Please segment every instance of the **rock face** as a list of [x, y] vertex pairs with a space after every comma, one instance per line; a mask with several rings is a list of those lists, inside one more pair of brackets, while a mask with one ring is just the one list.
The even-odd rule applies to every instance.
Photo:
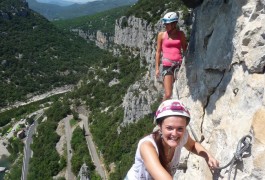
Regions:
[[115, 30], [114, 43], [119, 45], [129, 47], [133, 54], [137, 54], [146, 62], [148, 70], [146, 75], [142, 79], [141, 81], [137, 82], [130, 87], [125, 97], [123, 102], [124, 112], [124, 119], [123, 124], [135, 122], [144, 116], [144, 115], [152, 113], [151, 109], [151, 105], [155, 102], [157, 98], [161, 96], [162, 84], [157, 82], [154, 78], [155, 76], [154, 72], [155, 62], [155, 50], [156, 38], [157, 34], [161, 28], [161, 23], [156, 24], [158, 25], [153, 26], [147, 23], [145, 20], [131, 16], [130, 18], [123, 17], [116, 21]]
[[[192, 117], [191, 126], [199, 140], [203, 140], [202, 144], [219, 160], [221, 166], [225, 165], [232, 159], [239, 141], [244, 135], [252, 135], [252, 145], [250, 153], [234, 166], [231, 173], [231, 178], [242, 179], [262, 179], [265, 175], [264, 151], [265, 147], [264, 119], [265, 113], [265, 32], [265, 0], [204, 0], [203, 4], [194, 10], [195, 18], [193, 25], [191, 38], [189, 44], [189, 51], [179, 73], [179, 78], [176, 83], [176, 89], [181, 100], [189, 107]], [[128, 47], [139, 53], [141, 58], [145, 59], [148, 65], [148, 73], [138, 82], [132, 85], [124, 99], [123, 105], [125, 109], [124, 124], [136, 121], [142, 116], [151, 112], [150, 105], [158, 96], [162, 96], [162, 86], [154, 80], [155, 44], [156, 35], [161, 29], [159, 23], [154, 26], [149, 25], [143, 20], [134, 17], [124, 18], [117, 20], [115, 31], [114, 43]], [[186, 174], [179, 172], [175, 177], [179, 179], [212, 179], [212, 174], [204, 160], [197, 156], [190, 154], [183, 158], [188, 158]], [[227, 167], [218, 174], [214, 174], [214, 179], [227, 179], [229, 175]]]
[[[261, 155], [264, 151], [265, 145], [263, 141], [265, 135], [261, 132], [262, 124], [262, 114], [264, 115], [265, 96], [264, 98], [265, 86], [265, 40], [264, 35], [265, 29], [263, 25], [265, 22], [265, 2], [251, 0], [247, 1], [237, 0], [229, 1], [213, 0], [205, 0], [201, 6], [195, 10], [195, 21], [193, 25], [193, 30], [192, 39], [189, 45], [189, 52], [185, 63], [181, 70], [180, 77], [177, 83], [177, 87], [180, 97], [190, 108], [192, 117], [191, 125], [196, 132], [198, 137], [204, 136], [203, 145], [213, 153], [219, 161], [221, 166], [227, 164], [235, 152], [238, 141], [244, 136], [249, 134], [253, 137], [251, 155], [234, 167], [231, 176], [237, 179], [250, 179], [261, 178], [265, 176], [265, 162], [261, 163]], [[188, 172], [179, 179], [189, 179], [197, 177], [210, 178], [211, 176], [209, 169], [204, 161], [192, 155], [188, 163]], [[225, 178], [229, 177], [227, 171], [223, 170], [221, 174]]]
[[[123, 102], [124, 112], [124, 119], [123, 124], [127, 124], [133, 122], [135, 122], [144, 116], [153, 113], [151, 109], [151, 105], [158, 99], [162, 99], [163, 87], [161, 79], [155, 79], [155, 60], [156, 42], [156, 38], [158, 33], [164, 29], [161, 22], [156, 23], [158, 24], [153, 25], [142, 19], [131, 16], [129, 17], [122, 17], [116, 21], [115, 29], [114, 44], [116, 44], [130, 48], [130, 50], [135, 56], [139, 55], [141, 59], [141, 66], [147, 66], [148, 71], [144, 77], [138, 82], [132, 85], [128, 90]], [[181, 26], [180, 28], [185, 31], [185, 29]], [[180, 13], [180, 18], [182, 17], [182, 13]]]
[[80, 29], [72, 29], [71, 31], [77, 34], [81, 37], [87, 40], [94, 41], [96, 46], [97, 46], [102, 49], [107, 49], [113, 42], [113, 37], [100, 31], [99, 30], [95, 32], [85, 31], [84, 31]]

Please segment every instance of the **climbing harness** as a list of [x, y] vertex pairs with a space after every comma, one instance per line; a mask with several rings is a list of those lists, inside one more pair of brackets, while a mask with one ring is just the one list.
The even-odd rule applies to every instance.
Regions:
[[228, 180], [230, 180], [230, 178], [233, 166], [239, 161], [242, 161], [243, 156], [246, 155], [243, 153], [248, 153], [249, 156], [251, 152], [251, 145], [252, 137], [249, 135], [245, 135], [247, 136], [242, 137], [238, 143], [236, 151], [234, 154], [233, 158], [231, 160], [227, 165], [220, 167], [216, 168], [214, 174], [214, 180], [216, 176], [216, 180], [219, 175], [220, 177], [220, 174], [221, 170], [227, 168], [230, 164], [230, 167], [228, 173]]
[[[181, 64], [181, 62], [177, 61], [173, 61], [166, 58], [163, 58], [163, 60], [170, 61], [172, 64], [169, 68], [165, 70], [161, 73], [163, 78], [164, 78], [167, 73], [171, 72], [173, 73], [175, 81], [177, 78], [177, 74], [180, 68]], [[175, 69], [174, 70], [174, 71], [171, 70]]]

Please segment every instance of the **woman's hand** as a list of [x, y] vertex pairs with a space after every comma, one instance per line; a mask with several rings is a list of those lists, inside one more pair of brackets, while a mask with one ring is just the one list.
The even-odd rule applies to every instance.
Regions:
[[207, 163], [210, 168], [210, 169], [214, 169], [219, 167], [219, 162], [204, 148], [200, 143], [196, 142], [195, 142], [189, 135], [188, 140], [185, 146], [186, 149], [202, 157], [206, 160]]
[[214, 157], [210, 156], [209, 155], [208, 162], [207, 160], [208, 165], [210, 168], [211, 169], [215, 169], [219, 167], [219, 163]]
[[159, 69], [156, 69], [155, 73], [156, 75], [157, 80], [158, 79], [160, 75], [160, 73]]

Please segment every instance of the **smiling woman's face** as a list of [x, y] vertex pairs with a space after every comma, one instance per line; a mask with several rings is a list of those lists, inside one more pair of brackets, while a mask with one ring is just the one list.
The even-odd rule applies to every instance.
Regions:
[[160, 128], [162, 133], [164, 142], [169, 146], [172, 147], [177, 147], [186, 130], [187, 120], [186, 122], [186, 117], [180, 116], [168, 116], [170, 117], [166, 117], [163, 121]]

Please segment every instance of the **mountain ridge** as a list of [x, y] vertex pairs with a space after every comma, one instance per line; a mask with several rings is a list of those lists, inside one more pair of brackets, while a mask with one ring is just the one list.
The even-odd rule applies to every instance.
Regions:
[[136, 0], [130, 0], [126, 1], [122, 0], [106, 0], [89, 2], [85, 4], [77, 4], [77, 3], [67, 6], [62, 7], [62, 6], [50, 4], [42, 3], [40, 3], [35, 0], [27, 0], [28, 3], [30, 8], [37, 12], [38, 12], [48, 19], [51, 20], [69, 19], [81, 16], [95, 14], [95, 13], [104, 11], [110, 9], [122, 6], [129, 5], [133, 4], [134, 3], [138, 1]]
[[81, 38], [68, 32], [64, 32], [58, 29], [46, 19], [42, 16], [28, 8], [26, 1], [16, 0], [1, 1], [0, 12], [0, 34], [1, 38], [0, 47], [0, 68], [1, 72], [0, 95], [0, 107], [5, 106], [17, 100], [22, 101], [28, 97], [37, 93], [43, 93], [54, 88], [63, 86], [67, 84], [76, 84], [82, 74], [86, 73], [87, 68], [96, 60], [89, 55], [94, 54], [100, 59], [105, 57], [108, 53], [101, 50], [92, 44], [87, 42]]
[[[188, 106], [192, 117], [190, 124], [197, 136], [201, 138], [203, 146], [209, 150], [219, 161], [222, 166], [232, 158], [236, 150], [236, 146], [240, 139], [246, 135], [250, 135], [253, 139], [249, 154], [244, 154], [242, 161], [238, 161], [233, 164], [231, 174], [234, 178], [245, 179], [261, 178], [265, 176], [264, 157], [265, 146], [264, 135], [265, 98], [264, 54], [265, 50], [264, 25], [264, 2], [235, 0], [231, 1], [204, 0], [203, 4], [193, 11], [194, 17], [191, 37], [189, 43], [189, 50], [180, 69], [174, 90], [178, 92], [178, 98]], [[143, 18], [131, 16], [117, 19], [115, 27], [113, 55], [119, 56], [124, 52], [131, 52], [130, 56], [125, 57], [119, 61], [110, 57], [102, 60], [98, 59], [99, 63], [97, 67], [90, 67], [86, 77], [82, 79], [73, 93], [64, 97], [60, 100], [68, 106], [72, 105], [75, 107], [83, 104], [91, 112], [89, 120], [91, 131], [100, 151], [104, 157], [106, 167], [115, 167], [110, 179], [122, 179], [133, 162], [138, 140], [148, 132], [151, 132], [155, 100], [159, 99], [163, 90], [160, 82], [155, 79], [154, 66], [154, 60], [157, 32], [164, 29], [159, 21], [153, 24]], [[203, 159], [183, 150], [181, 160], [183, 169], [179, 169], [174, 179], [210, 179], [214, 176]], [[218, 174], [213, 174], [217, 178], [226, 178], [230, 175], [225, 168]], [[139, 72], [139, 66], [148, 69]], [[58, 111], [62, 105], [58, 105], [54, 109]], [[151, 15], [142, 14], [149, 20]], [[140, 80], [134, 82], [136, 74]], [[113, 78], [118, 83], [112, 84]], [[161, 12], [155, 14], [159, 17]], [[43, 129], [48, 129], [44, 125]]]
[[35, 0], [39, 3], [52, 4], [62, 6], [68, 6], [74, 4], [74, 2], [71, 2], [63, 0], [50, 0], [46, 1], [48, 0], [45, 1], [41, 0], [43, 1], [39, 0], [40, 1]]

